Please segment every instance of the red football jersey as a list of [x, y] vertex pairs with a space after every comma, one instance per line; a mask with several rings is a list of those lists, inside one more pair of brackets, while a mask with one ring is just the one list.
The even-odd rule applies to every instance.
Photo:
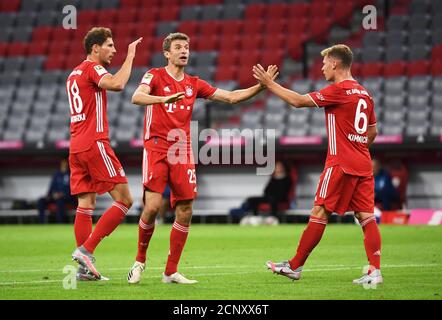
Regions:
[[[178, 92], [185, 92], [185, 96], [182, 100], [169, 104], [159, 104], [149, 105], [146, 107], [144, 123], [144, 146], [148, 149], [160, 152], [166, 152], [170, 146], [176, 143], [177, 141], [186, 139], [187, 150], [190, 150], [190, 124], [194, 103], [197, 98], [208, 98], [213, 95], [216, 89], [203, 80], [199, 79], [198, 77], [185, 74], [183, 79], [178, 81], [170, 75], [164, 67], [162, 68], [154, 68], [145, 73], [140, 84], [149, 86], [151, 90], [150, 94], [156, 96], [168, 96]], [[177, 128], [183, 135], [174, 134]], [[168, 141], [168, 136], [170, 132], [171, 134], [172, 141]]]
[[338, 83], [332, 84], [317, 92], [308, 93], [318, 107], [325, 107], [326, 124], [328, 140], [328, 152], [325, 167], [327, 168], [336, 165], [340, 165], [344, 172], [351, 175], [362, 176], [372, 176], [372, 166], [371, 159], [368, 147], [368, 137], [367, 132], [368, 126], [376, 125], [376, 116], [374, 110], [374, 103], [372, 98], [368, 92], [355, 80], [345, 80]]
[[70, 153], [76, 153], [88, 150], [93, 143], [98, 140], [109, 140], [108, 136], [107, 105], [106, 90], [99, 88], [98, 84], [103, 77], [108, 73], [104, 67], [90, 60], [85, 60], [72, 71], [68, 77], [66, 84], [71, 115], [70, 122], [70, 131], [71, 135], [70, 148]]

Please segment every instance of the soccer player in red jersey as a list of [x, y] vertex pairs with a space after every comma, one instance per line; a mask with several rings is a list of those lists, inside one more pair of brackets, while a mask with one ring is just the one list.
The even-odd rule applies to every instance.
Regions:
[[[197, 77], [188, 75], [183, 71], [189, 60], [189, 52], [190, 40], [187, 35], [180, 33], [174, 33], [167, 36], [163, 43], [163, 50], [168, 63], [166, 67], [152, 69], [146, 72], [132, 98], [133, 103], [142, 106], [147, 106], [145, 112], [143, 166], [144, 208], [139, 223], [139, 230], [138, 251], [135, 262], [128, 274], [128, 283], [138, 283], [145, 268], [146, 252], [155, 227], [155, 220], [160, 208], [162, 197], [162, 193], [168, 182], [171, 190], [171, 205], [176, 211], [176, 217], [170, 235], [170, 247], [169, 254], [162, 280], [165, 283], [174, 283], [189, 284], [198, 282], [186, 278], [176, 270], [188, 235], [192, 214], [192, 202], [197, 193], [196, 177], [190, 142], [190, 122], [194, 103], [196, 98], [201, 98], [233, 104], [251, 98], [264, 89], [262, 85], [258, 84], [243, 90], [228, 91], [215, 88]], [[185, 154], [178, 163], [168, 160], [175, 157], [175, 148], [178, 143]], [[271, 80], [277, 76], [275, 69], [270, 75]], [[177, 142], [177, 136], [182, 143]]]
[[[94, 250], [102, 239], [111, 234], [123, 219], [133, 202], [128, 186], [124, 171], [109, 143], [108, 126], [106, 111], [106, 90], [119, 91], [123, 90], [131, 74], [132, 63], [135, 56], [136, 48], [141, 39], [136, 40], [128, 46], [127, 56], [121, 68], [115, 75], [111, 75], [105, 68], [109, 65], [116, 51], [110, 30], [106, 28], [92, 28], [84, 38], [84, 46], [88, 57], [74, 69], [68, 77], [66, 84], [71, 115], [70, 128], [71, 136], [69, 161], [71, 172], [71, 193], [78, 196], [78, 206], [74, 226], [77, 248], [72, 254], [72, 258], [79, 263], [79, 271], [76, 276], [80, 280], [104, 280], [94, 265], [95, 260], [93, 256]], [[92, 232], [92, 216], [96, 201], [96, 195], [109, 192], [114, 201], [113, 205], [103, 214]]]
[[328, 141], [328, 151], [324, 170], [320, 178], [310, 219], [308, 224], [300, 240], [296, 254], [291, 260], [278, 263], [267, 261], [267, 267], [274, 272], [296, 280], [300, 278], [303, 266], [309, 255], [321, 239], [330, 215], [335, 212], [341, 215], [348, 211], [353, 211], [363, 229], [365, 249], [370, 266], [368, 272], [359, 279], [352, 281], [358, 284], [372, 284], [383, 283], [380, 268], [381, 240], [380, 234], [374, 215], [374, 182], [369, 147], [373, 142], [377, 134], [376, 119], [373, 100], [371, 96], [351, 75], [351, 66], [353, 55], [351, 49], [344, 45], [336, 45], [322, 51], [323, 61], [322, 70], [326, 80], [333, 83], [319, 91], [301, 95], [285, 88], [276, 83], [271, 79], [260, 65], [254, 66], [254, 76], [273, 93], [294, 107], [313, 107], [324, 108], [325, 112]]

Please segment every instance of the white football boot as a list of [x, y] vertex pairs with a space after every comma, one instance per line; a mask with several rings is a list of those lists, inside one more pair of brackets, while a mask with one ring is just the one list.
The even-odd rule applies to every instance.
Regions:
[[178, 272], [176, 272], [169, 276], [168, 276], [163, 273], [162, 283], [168, 283], [187, 284], [194, 284], [198, 282], [197, 280], [192, 280], [188, 279]]
[[267, 268], [273, 271], [273, 273], [285, 276], [293, 280], [299, 280], [301, 277], [302, 267], [297, 268], [296, 270], [292, 270], [288, 261], [284, 261], [279, 263], [275, 263], [271, 261], [267, 261], [266, 264]]
[[382, 272], [378, 269], [374, 269], [370, 274], [365, 274], [361, 277], [358, 279], [353, 280], [353, 284], [358, 284], [365, 285], [363, 284], [374, 285], [383, 283], [383, 279], [381, 273]]
[[128, 273], [127, 278], [129, 284], [136, 284], [140, 282], [142, 273], [145, 269], [145, 263], [143, 263], [136, 261]]

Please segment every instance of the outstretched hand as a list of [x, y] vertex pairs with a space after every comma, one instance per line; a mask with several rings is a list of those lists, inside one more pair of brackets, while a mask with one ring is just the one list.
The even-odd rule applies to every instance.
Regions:
[[135, 57], [136, 51], [136, 49], [137, 45], [141, 42], [143, 38], [141, 37], [136, 40], [128, 45], [128, 51], [127, 55], [131, 55], [131, 56]]
[[260, 82], [262, 86], [266, 86], [273, 82], [279, 74], [278, 69], [275, 65], [269, 65], [266, 72], [263, 67], [259, 64], [258, 64], [254, 66], [253, 67], [253, 75], [255, 79], [256, 79]]
[[185, 97], [185, 93], [183, 92], [179, 92], [168, 96], [165, 96], [164, 99], [163, 103], [172, 103], [181, 100]]

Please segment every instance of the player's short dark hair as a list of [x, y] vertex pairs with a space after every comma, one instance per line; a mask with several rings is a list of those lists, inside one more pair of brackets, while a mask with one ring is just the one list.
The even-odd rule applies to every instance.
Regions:
[[99, 27], [95, 27], [88, 31], [88, 32], [84, 38], [84, 47], [88, 55], [92, 52], [92, 48], [94, 44], [96, 44], [100, 46], [109, 38], [113, 38], [111, 30], [109, 28]]
[[338, 44], [325, 49], [320, 53], [323, 57], [327, 56], [339, 59], [344, 67], [350, 68], [353, 60], [353, 54], [351, 50], [347, 45], [342, 44]]
[[170, 34], [164, 39], [163, 44], [163, 51], [170, 51], [171, 45], [171, 43], [175, 40], [183, 40], [188, 42], [189, 44], [190, 42], [190, 38], [186, 34], [177, 32], [179, 33], [172, 33]]

